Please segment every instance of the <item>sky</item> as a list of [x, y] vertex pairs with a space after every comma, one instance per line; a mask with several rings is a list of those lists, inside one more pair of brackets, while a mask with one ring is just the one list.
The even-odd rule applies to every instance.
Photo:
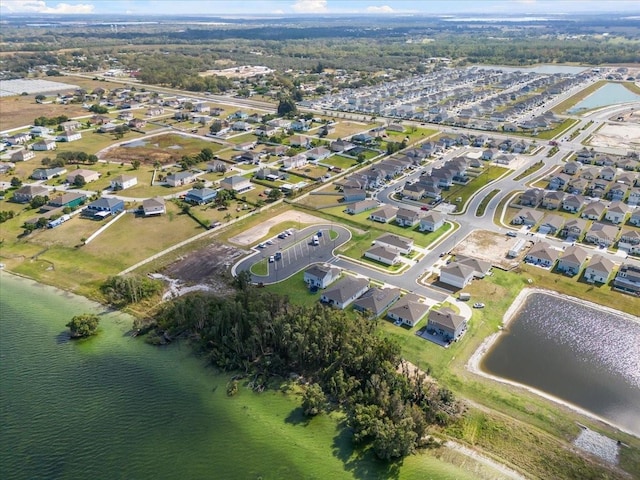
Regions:
[[13, 13], [18, 14], [126, 14], [134, 15], [157, 14], [247, 15], [340, 14], [447, 14], [475, 13], [496, 14], [504, 13], [515, 14], [536, 14], [598, 12], [640, 12], [640, 0], [63, 0], [0, 0], [0, 15]]

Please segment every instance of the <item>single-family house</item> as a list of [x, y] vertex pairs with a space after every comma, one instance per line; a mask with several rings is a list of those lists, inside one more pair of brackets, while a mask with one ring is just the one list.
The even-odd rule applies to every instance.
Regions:
[[560, 190], [564, 189], [567, 184], [571, 179], [571, 176], [564, 173], [560, 173], [551, 177], [549, 184], [549, 189], [554, 190]]
[[553, 248], [547, 243], [542, 241], [533, 245], [525, 257], [525, 262], [540, 266], [549, 268], [553, 266], [559, 255], [559, 251]]
[[615, 224], [619, 224], [623, 222], [626, 215], [628, 211], [627, 205], [620, 201], [616, 201], [611, 203], [607, 209], [605, 216], [605, 220], [609, 221]]
[[608, 167], [603, 167], [600, 171], [598, 177], [605, 180], [610, 181], [614, 180], [617, 174], [617, 172], [616, 168], [611, 166], [606, 166]]
[[11, 162], [25, 161], [29, 160], [35, 157], [36, 153], [31, 150], [24, 149], [14, 152], [11, 156]]
[[322, 302], [338, 308], [343, 309], [349, 305], [368, 290], [369, 286], [369, 280], [365, 278], [346, 276], [340, 280], [331, 288], [324, 291], [319, 299]]
[[60, 133], [56, 138], [57, 141], [62, 142], [71, 142], [76, 141], [82, 139], [82, 135], [81, 132], [77, 131], [67, 131]]
[[197, 174], [193, 172], [189, 171], [183, 171], [175, 173], [169, 174], [165, 177], [165, 181], [169, 186], [174, 187], [186, 185], [195, 182], [197, 179]]
[[584, 272], [584, 279], [590, 283], [599, 283], [603, 284], [607, 283], [608, 279], [612, 272], [615, 265], [614, 262], [599, 254], [595, 254], [590, 260]]
[[11, 146], [20, 145], [21, 145], [25, 144], [31, 140], [31, 136], [27, 133], [18, 133], [14, 135], [7, 137], [6, 140]]
[[220, 183], [221, 188], [238, 193], [241, 193], [245, 191], [250, 190], [253, 186], [248, 178], [237, 175], [222, 179]]
[[381, 208], [370, 214], [369, 219], [382, 223], [387, 223], [395, 218], [398, 211], [398, 208], [391, 205], [385, 205], [381, 207]]
[[590, 243], [602, 246], [608, 246], [613, 244], [618, 233], [618, 229], [616, 226], [598, 222], [594, 222], [588, 232], [585, 234], [584, 241]]
[[35, 169], [31, 175], [31, 178], [37, 180], [48, 180], [59, 176], [68, 173], [66, 169], [62, 167], [57, 167], [55, 168], [41, 168]]
[[48, 202], [48, 205], [58, 208], [62, 208], [66, 207], [75, 208], [85, 203], [87, 197], [84, 193], [74, 192], [65, 192], [63, 194], [53, 198]]
[[82, 128], [82, 126], [81, 122], [73, 120], [69, 120], [61, 123], [59, 125], [62, 129], [63, 130], [67, 132], [72, 132]]
[[55, 150], [57, 146], [55, 141], [50, 139], [43, 139], [31, 145], [33, 151], [48, 151]]
[[342, 194], [343, 192], [343, 200], [346, 202], [351, 202], [364, 201], [366, 198], [366, 190], [359, 188], [344, 188]]
[[556, 267], [558, 271], [571, 275], [577, 275], [586, 261], [588, 254], [586, 250], [581, 247], [576, 245], [572, 245], [565, 250], [559, 260]]
[[587, 204], [581, 214], [581, 217], [587, 219], [596, 221], [600, 219], [606, 208], [604, 204], [600, 202], [596, 201], [595, 202], [591, 202]]
[[613, 201], [622, 201], [630, 190], [630, 187], [626, 185], [618, 183], [614, 183], [610, 188], [606, 195], [606, 197]]
[[402, 196], [409, 199], [414, 200], [420, 200], [424, 195], [425, 191], [423, 183], [406, 183], [403, 188], [402, 192]]
[[166, 208], [164, 199], [160, 197], [144, 199], [142, 205], [142, 210], [145, 217], [160, 215], [166, 213]]
[[560, 236], [567, 238], [571, 238], [578, 239], [586, 229], [587, 223], [586, 219], [576, 218], [571, 218], [566, 221], [560, 232]]
[[79, 177], [83, 179], [85, 183], [89, 183], [97, 180], [100, 178], [101, 174], [97, 172], [91, 170], [83, 169], [76, 169], [67, 175], [66, 179], [67, 183], [72, 184], [76, 182], [76, 178]]
[[310, 147], [311, 143], [311, 138], [300, 135], [293, 135], [289, 140], [289, 142], [290, 146], [295, 147], [303, 147], [307, 148]]
[[615, 277], [613, 283], [613, 289], [640, 296], [640, 268], [636, 265], [628, 263], [622, 264]]
[[568, 175], [572, 176], [579, 172], [582, 167], [583, 166], [579, 163], [574, 161], [568, 161], [564, 166], [562, 172]]
[[540, 222], [544, 216], [544, 213], [530, 208], [523, 208], [515, 215], [511, 222], [512, 224], [516, 225], [520, 225], [533, 226]]
[[101, 219], [111, 215], [114, 215], [124, 210], [125, 206], [124, 201], [116, 198], [110, 198], [102, 197], [87, 205], [87, 206], [82, 213], [85, 216]]
[[307, 156], [302, 153], [291, 157], [287, 157], [283, 158], [283, 168], [287, 169], [291, 169], [302, 168], [308, 164]]
[[412, 210], [404, 208], [400, 208], [396, 215], [396, 223], [401, 226], [412, 227], [416, 225], [419, 221], [421, 216], [419, 212]]
[[524, 192], [520, 198], [520, 203], [522, 206], [537, 207], [542, 201], [544, 197], [545, 192], [541, 189], [533, 188], [535, 189], [529, 189]]
[[420, 220], [419, 230], [423, 232], [433, 232], [444, 226], [445, 216], [437, 212], [431, 211], [423, 216]]
[[137, 177], [130, 175], [126, 175], [122, 174], [114, 178], [110, 181], [110, 185], [112, 190], [122, 190], [130, 188], [137, 184]]
[[354, 309], [372, 317], [378, 317], [394, 303], [400, 298], [400, 289], [396, 288], [376, 288], [378, 287], [370, 289], [359, 298], [353, 302]]
[[49, 128], [44, 126], [35, 126], [29, 132], [32, 137], [39, 137], [53, 133], [51, 132], [53, 131]]
[[316, 147], [304, 152], [306, 157], [314, 161], [319, 161], [323, 160], [327, 158], [331, 155], [331, 151], [323, 147]]
[[339, 268], [320, 264], [314, 264], [305, 270], [303, 280], [310, 287], [314, 287], [324, 289], [339, 278], [341, 272]]
[[544, 196], [542, 203], [542, 207], [549, 209], [549, 210], [554, 209], [558, 209], [561, 205], [563, 201], [565, 194], [561, 191], [547, 191]]
[[439, 280], [443, 283], [458, 288], [463, 288], [473, 280], [475, 271], [473, 267], [457, 262], [453, 262], [441, 268]]
[[352, 215], [364, 212], [376, 208], [380, 205], [377, 200], [371, 199], [367, 199], [365, 200], [359, 201], [348, 205], [345, 210], [347, 213]]
[[14, 202], [19, 203], [27, 203], [32, 201], [36, 196], [40, 196], [44, 197], [48, 195], [48, 190], [46, 187], [39, 185], [24, 185], [15, 191], [12, 198]]
[[635, 209], [631, 214], [628, 223], [635, 226], [640, 226], [640, 209]]
[[575, 213], [581, 209], [585, 202], [585, 198], [581, 195], [570, 194], [565, 197], [562, 201], [562, 210], [571, 212]]
[[404, 325], [411, 327], [413, 327], [425, 316], [429, 309], [429, 306], [421, 302], [419, 296], [411, 293], [405, 295], [389, 308], [387, 313], [387, 317], [394, 321], [399, 321]]
[[465, 332], [467, 325], [466, 319], [449, 308], [447, 307], [440, 309], [434, 309], [430, 310], [428, 315], [427, 332], [434, 332], [439, 335], [443, 336], [446, 341], [456, 340]]
[[203, 188], [196, 188], [189, 190], [185, 196], [185, 201], [194, 204], [198, 205], [202, 205], [210, 203], [214, 201], [218, 194], [217, 190], [205, 187]]
[[375, 245], [364, 252], [364, 257], [387, 265], [392, 266], [400, 262], [400, 253], [395, 249], [389, 248], [385, 246], [379, 245]]
[[356, 146], [352, 143], [344, 140], [338, 139], [330, 144], [330, 150], [334, 152], [346, 152], [355, 148]]
[[381, 246], [395, 250], [402, 254], [408, 255], [407, 254], [411, 253], [415, 242], [411, 239], [392, 234], [384, 234], [376, 239], [375, 242], [376, 245]]
[[633, 254], [640, 253], [640, 230], [633, 228], [629, 228], [622, 231], [619, 241], [618, 248], [627, 250], [628, 252]]
[[561, 230], [564, 224], [565, 217], [555, 214], [550, 214], [545, 216], [542, 222], [539, 227], [538, 231], [543, 234], [555, 235]]

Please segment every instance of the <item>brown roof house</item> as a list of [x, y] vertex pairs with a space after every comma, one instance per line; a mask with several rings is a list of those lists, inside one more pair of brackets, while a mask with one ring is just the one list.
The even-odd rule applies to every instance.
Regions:
[[143, 200], [142, 209], [145, 217], [160, 215], [166, 213], [165, 201], [162, 198], [159, 197], [155, 198], [151, 198]]
[[515, 215], [511, 222], [512, 224], [517, 225], [522, 225], [533, 226], [537, 224], [544, 217], [544, 213], [530, 208], [524, 208]]
[[466, 331], [467, 323], [464, 317], [455, 313], [452, 309], [446, 307], [439, 310], [430, 310], [428, 318], [427, 331], [443, 336], [446, 341], [456, 340]]
[[401, 324], [413, 327], [425, 316], [429, 309], [429, 306], [421, 302], [420, 296], [410, 293], [401, 298], [387, 311], [387, 317], [395, 321], [399, 321]]
[[585, 219], [577, 218], [572, 218], [567, 220], [560, 232], [560, 236], [567, 238], [571, 237], [577, 239], [581, 236], [587, 225], [587, 221]]
[[558, 271], [571, 275], [577, 275], [580, 271], [587, 258], [588, 254], [586, 250], [578, 246], [572, 245], [565, 250], [558, 262], [556, 267]]
[[586, 206], [582, 212], [581, 215], [582, 218], [586, 218], [590, 220], [599, 220], [602, 216], [605, 210], [605, 206], [601, 202], [595, 201], [597, 202], [592, 202], [586, 205]]
[[374, 317], [378, 317], [394, 303], [400, 298], [400, 289], [396, 288], [372, 288], [365, 293], [353, 303], [354, 309]]
[[48, 188], [38, 185], [24, 185], [15, 191], [13, 195], [13, 201], [17, 203], [27, 203], [31, 201], [34, 197], [39, 196], [43, 196], [43, 197], [48, 195]]
[[321, 296], [320, 301], [329, 305], [342, 309], [346, 308], [349, 305], [368, 290], [369, 286], [369, 280], [365, 278], [355, 278], [350, 276], [346, 276], [335, 284], [332, 288], [325, 291]]
[[369, 215], [369, 219], [382, 223], [386, 223], [394, 219], [398, 211], [398, 208], [390, 205], [384, 205], [379, 209]]
[[614, 243], [619, 229], [615, 226], [597, 222], [594, 222], [589, 230], [586, 234], [584, 240], [586, 242], [604, 246], [608, 246]]
[[420, 218], [420, 213], [416, 211], [404, 208], [400, 208], [396, 215], [396, 223], [401, 226], [406, 226], [410, 227], [415, 226], [419, 222]]
[[538, 242], [531, 248], [525, 257], [525, 262], [539, 266], [549, 268], [553, 266], [559, 255], [559, 251], [554, 249], [546, 242]]
[[620, 201], [612, 202], [608, 208], [605, 214], [605, 219], [615, 224], [619, 224], [622, 223], [628, 211], [627, 205]]
[[615, 265], [615, 263], [599, 254], [595, 254], [591, 259], [584, 272], [584, 279], [590, 283], [607, 283], [608, 279], [612, 272]]
[[420, 219], [420, 223], [419, 230], [423, 232], [433, 232], [441, 228], [444, 224], [445, 216], [439, 213], [431, 211], [426, 214]]

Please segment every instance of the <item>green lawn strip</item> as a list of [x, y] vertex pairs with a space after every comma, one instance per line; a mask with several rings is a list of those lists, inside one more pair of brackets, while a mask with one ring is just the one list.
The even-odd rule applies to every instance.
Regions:
[[[461, 211], [461, 210], [469, 199], [481, 188], [510, 171], [509, 169], [503, 167], [493, 166], [489, 166], [475, 178], [471, 180], [465, 185], [455, 185], [449, 189], [444, 197], [444, 200], [456, 205], [456, 211]], [[460, 197], [461, 197], [461, 201], [455, 201]]]
[[485, 196], [479, 205], [476, 211], [476, 216], [483, 216], [488, 205], [492, 198], [500, 192], [500, 190], [498, 189], [494, 189]]
[[538, 161], [530, 166], [524, 171], [513, 179], [516, 181], [518, 181], [538, 171], [539, 170], [544, 167], [544, 162], [540, 161]]
[[609, 82], [605, 80], [601, 80], [594, 83], [572, 96], [555, 106], [551, 111], [557, 114], [562, 114], [573, 107], [581, 101], [597, 90]]
[[323, 161], [323, 163], [332, 165], [342, 169], [346, 169], [351, 167], [357, 164], [357, 160], [353, 158], [344, 155], [336, 154]]
[[265, 276], [268, 274], [268, 260], [264, 258], [263, 258], [251, 266], [250, 270], [254, 275]]
[[629, 81], [627, 82], [622, 82], [622, 85], [629, 90], [636, 94], [640, 95], [640, 86], [639, 86], [634, 82]]

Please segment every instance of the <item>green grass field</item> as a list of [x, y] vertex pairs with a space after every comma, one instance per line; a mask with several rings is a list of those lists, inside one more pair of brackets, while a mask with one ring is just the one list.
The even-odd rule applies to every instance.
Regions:
[[[465, 185], [455, 185], [449, 189], [443, 197], [444, 200], [456, 205], [456, 212], [462, 211], [467, 201], [481, 188], [485, 186], [492, 181], [497, 179], [511, 171], [505, 167], [493, 166], [489, 166], [475, 178], [469, 181], [469, 183]], [[460, 197], [460, 201], [456, 200]]]

